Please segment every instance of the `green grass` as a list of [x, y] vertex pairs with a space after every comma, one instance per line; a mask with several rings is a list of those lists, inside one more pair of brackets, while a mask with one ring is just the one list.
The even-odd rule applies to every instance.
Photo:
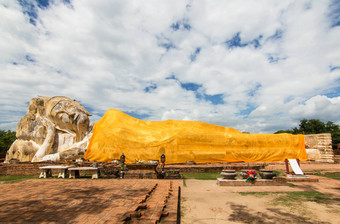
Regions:
[[244, 196], [251, 195], [259, 197], [271, 194], [274, 194], [278, 192], [239, 192], [240, 195]]
[[183, 172], [185, 173], [181, 173], [183, 179], [190, 179], [207, 180], [215, 180], [220, 177], [220, 172], [213, 172], [199, 173], [195, 173]]
[[281, 177], [279, 176], [283, 175], [284, 171], [282, 170], [274, 170], [274, 172], [276, 175], [276, 177]]
[[240, 194], [244, 196], [248, 195], [252, 195], [260, 197], [267, 195], [277, 195], [273, 202], [274, 205], [281, 205], [289, 207], [297, 206], [298, 205], [305, 201], [310, 201], [318, 203], [327, 203], [327, 201], [331, 200], [331, 196], [315, 191], [302, 191], [300, 192], [240, 192]]
[[316, 175], [329, 178], [340, 180], [340, 174], [316, 174]]
[[330, 200], [331, 196], [315, 191], [304, 191], [300, 192], [287, 192], [276, 199], [274, 203], [277, 204], [287, 206], [293, 206], [299, 204], [303, 201], [310, 201], [318, 203], [325, 203], [329, 198]]
[[187, 187], [186, 180], [187, 179], [183, 179], [183, 186], [186, 187]]
[[292, 183], [288, 183], [288, 186], [292, 187], [296, 187], [296, 185]]
[[0, 182], [9, 183], [13, 183], [22, 181], [30, 179], [37, 179], [38, 177], [38, 175], [30, 176], [18, 176], [11, 175], [7, 176], [0, 176]]

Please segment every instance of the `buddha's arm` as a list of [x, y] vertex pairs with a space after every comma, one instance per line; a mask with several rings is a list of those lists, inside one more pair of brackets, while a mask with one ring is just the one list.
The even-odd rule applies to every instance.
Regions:
[[89, 141], [89, 140], [91, 137], [92, 133], [89, 133], [83, 140], [74, 144], [69, 147], [64, 148], [62, 151], [52, 154], [50, 154], [46, 155], [41, 158], [42, 161], [51, 161], [68, 160], [72, 160], [76, 159], [81, 158], [85, 155], [85, 152], [87, 148]]
[[32, 162], [36, 162], [41, 161], [43, 157], [49, 153], [52, 147], [54, 141], [56, 129], [53, 123], [47, 119], [45, 119], [45, 121], [47, 125], [47, 134], [45, 139], [43, 143], [39, 148], [32, 160]]

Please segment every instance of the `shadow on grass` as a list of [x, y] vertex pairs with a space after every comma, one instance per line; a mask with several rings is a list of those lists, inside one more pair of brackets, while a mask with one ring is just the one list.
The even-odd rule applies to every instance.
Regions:
[[262, 196], [274, 194], [278, 196], [273, 200], [273, 204], [279, 205], [288, 206], [288, 207], [300, 204], [302, 202], [307, 201], [314, 202], [319, 204], [334, 205], [339, 205], [340, 207], [340, 199], [332, 196], [315, 191], [313, 187], [311, 186], [303, 186], [306, 191], [288, 192], [240, 192], [241, 195], [251, 195], [260, 197]]
[[271, 212], [273, 214], [269, 214], [261, 212], [256, 212], [243, 205], [237, 204], [232, 203], [230, 206], [232, 211], [232, 213], [229, 218], [229, 221], [245, 223], [263, 224], [284, 223], [296, 223], [313, 224], [317, 223], [320, 224], [330, 224], [327, 222], [316, 222], [308, 219], [304, 217], [298, 216], [291, 213], [284, 212], [279, 209], [275, 208], [268, 208], [267, 210]]

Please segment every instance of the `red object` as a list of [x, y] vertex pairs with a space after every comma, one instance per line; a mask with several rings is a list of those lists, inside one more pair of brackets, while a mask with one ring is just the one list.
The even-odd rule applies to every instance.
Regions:
[[250, 181], [254, 181], [256, 178], [257, 173], [254, 171], [246, 171], [246, 172], [248, 175], [246, 181], [246, 182]]
[[285, 159], [286, 170], [286, 174], [290, 174], [289, 170], [288, 159]]
[[254, 171], [247, 171], [248, 176], [249, 175], [253, 175], [256, 176], [258, 174]]

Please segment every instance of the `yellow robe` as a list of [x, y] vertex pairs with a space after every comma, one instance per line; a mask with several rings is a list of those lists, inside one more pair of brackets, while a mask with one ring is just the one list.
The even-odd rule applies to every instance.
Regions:
[[237, 162], [268, 162], [283, 161], [286, 159], [300, 159], [302, 162], [308, 160], [305, 148], [304, 139], [304, 135], [278, 134], [244, 134], [232, 128], [215, 125], [197, 121], [182, 121], [178, 120], [156, 121], [145, 121], [134, 118], [118, 110], [110, 109], [105, 114], [94, 126], [94, 131], [84, 158], [92, 161], [105, 162], [109, 162], [115, 159], [119, 159], [123, 151], [126, 157], [126, 162], [130, 163], [135, 161], [135, 159], [144, 160], [158, 160], [161, 154], [165, 152], [166, 158], [166, 163], [184, 163], [187, 161], [194, 161], [198, 163]]

